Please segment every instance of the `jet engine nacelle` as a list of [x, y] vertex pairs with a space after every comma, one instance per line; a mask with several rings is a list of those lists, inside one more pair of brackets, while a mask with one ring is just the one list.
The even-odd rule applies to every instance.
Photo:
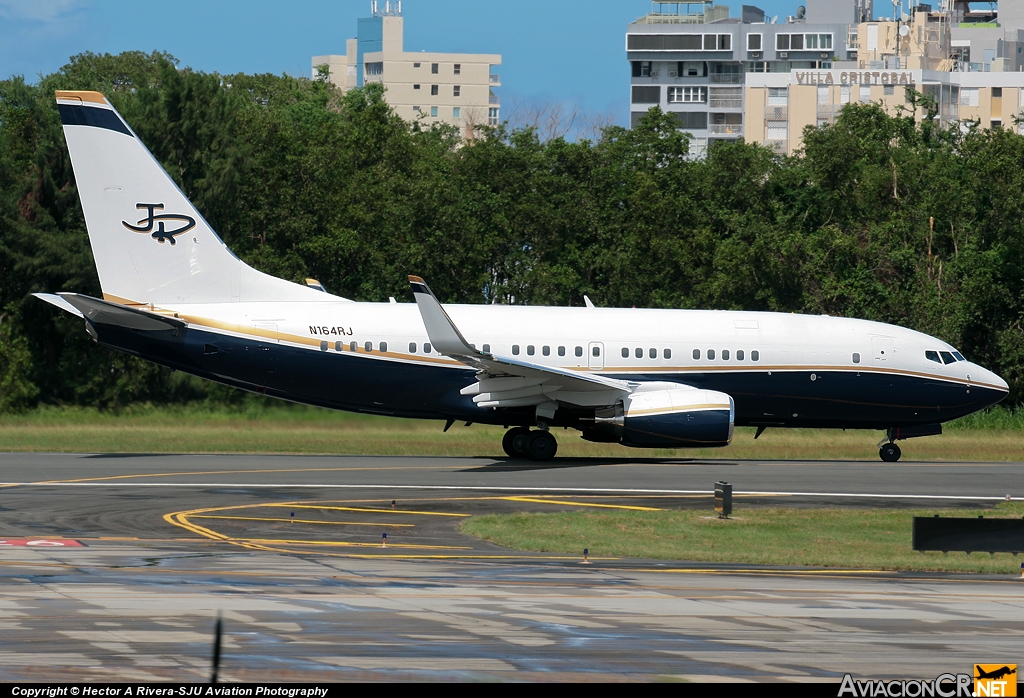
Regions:
[[726, 446], [731, 442], [734, 426], [734, 401], [728, 394], [670, 383], [649, 383], [642, 386], [614, 408], [598, 411], [595, 418], [595, 429], [584, 433], [584, 438], [597, 441], [614, 441], [627, 446], [671, 448], [714, 447]]

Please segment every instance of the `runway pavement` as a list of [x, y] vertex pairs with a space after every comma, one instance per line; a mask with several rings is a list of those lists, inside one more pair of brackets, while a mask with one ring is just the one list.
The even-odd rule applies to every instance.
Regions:
[[[1024, 617], [1024, 582], [1008, 579], [596, 559], [584, 566], [579, 556], [516, 553], [461, 535], [457, 524], [474, 513], [557, 510], [569, 507], [710, 507], [713, 482], [730, 480], [743, 507], [762, 504], [868, 506], [989, 506], [1024, 482], [1024, 463], [957, 464], [575, 459], [536, 464], [477, 458], [137, 455], [0, 454], [0, 536], [17, 544], [0, 546], [0, 680], [108, 678], [200, 680], [208, 674], [213, 619], [222, 611], [227, 631], [223, 675], [230, 680], [495, 679], [649, 680], [664, 677], [837, 682], [846, 671], [862, 677], [932, 678], [941, 672], [967, 672], [974, 662], [1017, 662]], [[80, 541], [82, 547], [47, 545], [46, 540]]]

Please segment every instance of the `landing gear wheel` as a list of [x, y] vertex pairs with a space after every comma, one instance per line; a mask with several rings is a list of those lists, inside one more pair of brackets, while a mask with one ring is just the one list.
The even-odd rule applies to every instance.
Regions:
[[540, 461], [547, 461], [553, 459], [557, 451], [557, 442], [554, 436], [546, 431], [538, 431], [531, 432], [525, 445], [525, 453], [531, 460]]
[[894, 443], [887, 443], [880, 448], [879, 453], [881, 460], [888, 462], [897, 462], [901, 456], [901, 449]]
[[505, 434], [502, 441], [502, 447], [506, 454], [511, 458], [522, 458], [526, 457], [525, 448], [525, 443], [530, 434], [529, 428], [521, 427], [514, 427]]

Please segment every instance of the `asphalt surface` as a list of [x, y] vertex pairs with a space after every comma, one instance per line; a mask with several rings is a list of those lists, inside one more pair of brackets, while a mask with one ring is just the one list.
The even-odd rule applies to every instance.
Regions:
[[463, 536], [457, 526], [470, 514], [596, 506], [711, 507], [711, 486], [721, 478], [734, 483], [737, 507], [779, 503], [789, 506], [990, 506], [1007, 495], [1024, 496], [1024, 463], [957, 464], [584, 459], [537, 464], [478, 458], [0, 454], [0, 538], [0, 586], [0, 680], [69, 679], [202, 680], [208, 676], [214, 618], [222, 612], [226, 629], [223, 679], [327, 681], [380, 679], [647, 680], [668, 677], [723, 680], [835, 681], [848, 672], [861, 677], [933, 678], [943, 672], [968, 672], [974, 662], [1017, 662], [1024, 617], [1024, 581], [1000, 578], [593, 559], [584, 565], [580, 555], [521, 554]]

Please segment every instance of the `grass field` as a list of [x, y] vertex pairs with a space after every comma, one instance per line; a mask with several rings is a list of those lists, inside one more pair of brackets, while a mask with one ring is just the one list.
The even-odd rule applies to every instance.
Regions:
[[[206, 453], [289, 453], [403, 455], [501, 456], [501, 427], [456, 425], [443, 434], [443, 423], [356, 415], [308, 407], [255, 403], [244, 409], [139, 406], [116, 413], [74, 408], [44, 408], [22, 415], [0, 416], [0, 451]], [[668, 457], [746, 459], [849, 459], [878, 460], [876, 442], [883, 437], [880, 431], [768, 430], [755, 442], [752, 429], [739, 428], [731, 446], [721, 449], [669, 450], [641, 450], [582, 441], [577, 432], [557, 430], [560, 457]], [[997, 409], [947, 425], [944, 435], [900, 442], [906, 460], [977, 461], [1024, 460], [1024, 410]]]
[[[934, 515], [969, 516], [963, 510], [821, 509], [745, 508], [740, 503], [729, 520], [718, 520], [711, 511], [675, 510], [653, 511], [579, 511], [473, 516], [461, 526], [464, 532], [515, 550], [580, 554], [588, 547], [590, 555], [674, 560], [869, 569], [1019, 574], [1021, 558], [1008, 553], [918, 553], [911, 549], [912, 517]], [[1002, 503], [985, 516], [1024, 516], [1024, 502]]]

